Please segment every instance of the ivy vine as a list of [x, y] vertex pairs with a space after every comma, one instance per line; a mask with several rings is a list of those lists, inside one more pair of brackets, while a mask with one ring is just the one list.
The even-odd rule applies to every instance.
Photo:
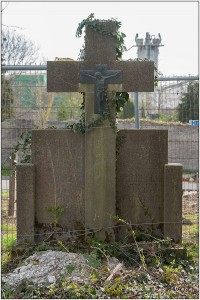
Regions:
[[14, 151], [11, 155], [15, 158], [17, 153], [22, 153], [22, 156], [21, 163], [31, 163], [31, 149], [32, 135], [32, 131], [27, 131], [29, 132], [24, 132], [20, 135], [20, 139], [15, 147]]
[[83, 134], [86, 132], [90, 131], [92, 128], [97, 127], [103, 125], [103, 124], [105, 120], [109, 120], [110, 125], [115, 131], [116, 129], [116, 124], [115, 120], [112, 119], [111, 109], [114, 104], [115, 106], [115, 99], [114, 97], [113, 101], [108, 100], [107, 95], [105, 90], [105, 97], [106, 101], [105, 110], [101, 113], [99, 114], [98, 118], [94, 119], [87, 124], [85, 122], [85, 93], [81, 93], [83, 94], [83, 102], [81, 108], [83, 111], [80, 118], [79, 122], [71, 124], [68, 124], [68, 122], [65, 126], [65, 129], [70, 129], [74, 131], [75, 132], [79, 132]]
[[[106, 20], [102, 20], [94, 18], [94, 13], [91, 13], [88, 17], [78, 24], [78, 27], [76, 33], [76, 37], [82, 37], [83, 29], [87, 26], [93, 30], [107, 36], [112, 36], [116, 38], [116, 60], [120, 60], [124, 51], [126, 50], [124, 37], [125, 39], [126, 35], [122, 32], [120, 32], [121, 22], [114, 19]], [[81, 109], [84, 111], [81, 115], [80, 121], [78, 123], [70, 124], [66, 124], [65, 128], [69, 129], [73, 129], [75, 132], [79, 132], [84, 133], [88, 131], [93, 127], [99, 126], [103, 124], [103, 123], [107, 118], [110, 122], [110, 125], [116, 130], [116, 124], [111, 118], [110, 108], [108, 104], [108, 100], [107, 98], [106, 108], [104, 112], [100, 114], [98, 118], [92, 121], [87, 125], [85, 124], [84, 99]], [[126, 92], [117, 92], [113, 100], [115, 104], [116, 108], [116, 112], [120, 112], [121, 110], [129, 99], [129, 94]], [[115, 22], [116, 28], [116, 32], [112, 32], [108, 31], [103, 28], [102, 24], [108, 21]], [[84, 98], [84, 92], [83, 95]]]
[[[107, 36], [112, 36], [116, 38], [116, 60], [122, 59], [121, 58], [123, 53], [126, 49], [125, 44], [125, 40], [123, 39], [127, 36], [124, 33], [119, 31], [119, 30], [121, 26], [121, 22], [116, 20], [116, 19], [105, 20], [95, 19], [94, 17], [94, 13], [91, 13], [89, 16], [80, 23], [79, 22], [78, 27], [76, 33], [76, 37], [81, 37], [83, 32], [84, 27], [88, 26], [90, 28], [95, 31]], [[115, 23], [116, 27], [116, 32], [111, 32], [107, 31], [103, 28], [102, 23], [109, 21], [110, 21]]]
[[[81, 37], [83, 33], [83, 30], [86, 26], [90, 28], [95, 31], [107, 36], [112, 36], [116, 38], [116, 60], [120, 60], [122, 57], [123, 52], [127, 50], [125, 46], [125, 40], [124, 40], [126, 36], [123, 32], [120, 32], [121, 22], [116, 20], [117, 19], [103, 20], [97, 19], [94, 17], [94, 13], [91, 13], [87, 18], [81, 21], [78, 25], [78, 27], [76, 33], [76, 37]], [[76, 124], [70, 125], [66, 128], [70, 128], [83, 133], [93, 126], [102, 124], [105, 119], [106, 115], [109, 119], [109, 114], [110, 113], [106, 112], [103, 114], [101, 114], [97, 120], [86, 127], [83, 126], [84, 122], [83, 118], [81, 118], [80, 123]], [[121, 111], [125, 104], [129, 99], [129, 94], [126, 92], [116, 92], [115, 98], [114, 99], [116, 107], [116, 111], [117, 113]], [[107, 21], [114, 22], [115, 22], [116, 28], [116, 32], [112, 32], [106, 31], [102, 25], [105, 22], [109, 22]], [[157, 85], [157, 80], [158, 71], [156, 67], [157, 66], [154, 66], [155, 74], [155, 81], [154, 83], [156, 87]], [[137, 58], [133, 60], [140, 61], [149, 61], [149, 59], [143, 59]], [[84, 117], [84, 115], [81, 116]]]

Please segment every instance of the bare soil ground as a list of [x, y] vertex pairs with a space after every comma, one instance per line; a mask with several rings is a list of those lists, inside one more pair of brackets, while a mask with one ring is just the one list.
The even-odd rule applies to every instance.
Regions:
[[183, 211], [183, 215], [192, 214], [190, 215], [197, 214], [198, 214], [199, 198], [198, 192], [196, 191], [185, 191], [183, 194], [182, 203]]

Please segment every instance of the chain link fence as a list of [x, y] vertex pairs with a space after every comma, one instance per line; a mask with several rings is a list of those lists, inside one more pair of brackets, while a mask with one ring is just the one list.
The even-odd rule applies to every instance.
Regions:
[[[20, 70], [16, 67], [6, 67], [2, 68], [2, 122], [1, 126], [2, 132], [2, 178], [1, 183], [2, 201], [1, 205], [2, 221], [2, 251], [15, 244], [16, 238], [16, 188], [15, 165], [23, 159], [20, 155], [15, 155], [16, 146], [25, 134], [35, 128], [64, 128], [66, 123], [73, 123], [79, 120], [82, 112], [80, 108], [82, 101], [82, 95], [78, 93], [47, 93], [46, 83], [47, 79], [46, 72], [46, 66], [22, 66]], [[119, 115], [118, 121], [118, 128], [134, 128], [136, 127], [154, 129], [168, 129], [168, 145], [169, 151], [168, 158], [169, 162], [180, 163], [183, 165], [183, 240], [188, 241], [197, 241], [198, 235], [198, 186], [199, 188], [198, 163], [199, 127], [197, 122], [198, 118], [199, 105], [198, 94], [198, 78], [194, 77], [179, 77], [167, 78], [158, 78], [158, 84], [153, 93], [138, 93], [138, 96], [130, 92], [130, 101]], [[134, 103], [137, 98], [138, 110], [134, 112]], [[136, 114], [140, 124], [135, 124]]]

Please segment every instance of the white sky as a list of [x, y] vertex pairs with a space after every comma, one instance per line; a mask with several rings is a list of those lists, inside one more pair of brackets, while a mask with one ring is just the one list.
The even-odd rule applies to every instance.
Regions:
[[[103, 19], [107, 19], [114, 18], [122, 22], [121, 31], [126, 34], [125, 45], [128, 48], [135, 44], [135, 36], [137, 32], [140, 38], [145, 38], [146, 32], [157, 36], [160, 32], [164, 46], [160, 48], [159, 61], [158, 66], [163, 75], [198, 75], [198, 1], [162, 2], [144, 2], [140, 1], [124, 2], [84, 2], [67, 2], [17, 2], [9, 1], [9, 4], [2, 14], [2, 24], [21, 27], [24, 29], [15, 29], [24, 34], [34, 42], [40, 46], [41, 55], [48, 60], [53, 60], [57, 57], [69, 57], [77, 60], [79, 52], [83, 45], [84, 39], [75, 37], [77, 26], [83, 19], [88, 17], [90, 13], [94, 13], [96, 18]], [[137, 58], [136, 48], [133, 48], [124, 54], [123, 59]], [[2, 1], [3, 8], [6, 2]]]

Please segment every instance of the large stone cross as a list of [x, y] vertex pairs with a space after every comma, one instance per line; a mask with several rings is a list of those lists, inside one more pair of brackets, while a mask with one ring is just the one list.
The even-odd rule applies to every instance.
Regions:
[[[150, 92], [154, 90], [154, 63], [146, 61], [116, 61], [116, 38], [111, 35], [107, 36], [86, 27], [85, 46], [85, 61], [53, 61], [47, 62], [47, 92], [85, 92], [85, 112], [86, 124], [97, 118], [99, 113], [103, 112], [105, 108], [105, 93], [107, 93], [108, 101], [112, 101], [113, 93], [120, 91], [133, 92]], [[85, 134], [85, 143], [83, 165], [85, 172], [85, 227], [99, 232], [99, 237], [103, 239], [107, 236], [112, 234], [112, 215], [115, 215], [116, 201], [115, 183], [116, 160], [116, 137], [112, 127], [106, 121], [103, 126], [93, 129]], [[109, 32], [116, 32], [116, 26], [114, 21], [102, 22], [102, 29]], [[115, 118], [115, 108], [112, 111], [112, 117]]]
[[[154, 90], [154, 63], [146, 61], [116, 61], [116, 39], [112, 36], [103, 35], [102, 33], [96, 32], [88, 27], [86, 27], [85, 46], [85, 61], [51, 61], [47, 62], [47, 92], [95, 92], [95, 98], [91, 100], [94, 103], [88, 103], [89, 107], [85, 107], [86, 111], [92, 107], [94, 113], [97, 114], [103, 110], [104, 102], [100, 103], [100, 96], [98, 97], [98, 72], [101, 77], [100, 84], [101, 86], [102, 77], [112, 76], [112, 77], [104, 79], [105, 86], [103, 87], [107, 88], [107, 83], [110, 91], [143, 92], [150, 92]], [[116, 28], [115, 21], [102, 22], [102, 30], [110, 32], [116, 32]], [[122, 72], [116, 74], [117, 70]], [[97, 79], [93, 79], [95, 75]], [[95, 115], [91, 115], [92, 119]]]

